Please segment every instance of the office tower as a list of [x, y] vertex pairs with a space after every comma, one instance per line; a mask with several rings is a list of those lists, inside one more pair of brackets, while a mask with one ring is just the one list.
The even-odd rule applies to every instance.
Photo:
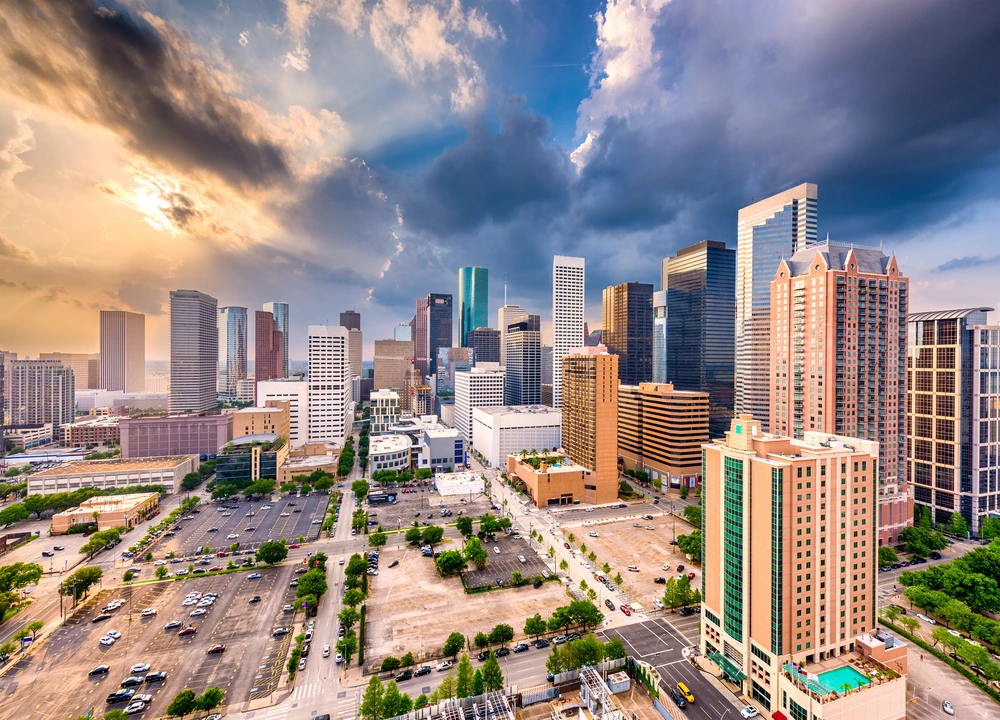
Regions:
[[660, 264], [660, 291], [667, 291], [669, 286], [668, 277], [668, 272], [669, 258], [662, 258]]
[[404, 341], [411, 342], [413, 339], [413, 328], [411, 323], [401, 323], [394, 327], [393, 334], [393, 339], [397, 341]]
[[477, 358], [474, 348], [451, 347], [439, 349], [438, 361], [436, 378], [437, 392], [438, 397], [444, 394], [453, 393], [455, 372], [469, 371], [476, 363]]
[[[429, 314], [428, 297], [416, 299], [416, 311], [412, 321], [413, 328], [412, 332], [413, 340], [413, 364], [423, 375], [427, 375], [430, 367], [429, 348], [429, 325], [430, 319]], [[379, 388], [378, 382], [375, 388]]]
[[424, 377], [436, 374], [436, 363], [439, 349], [443, 347], [451, 347], [453, 343], [453, 318], [452, 295], [431, 293], [426, 297], [427, 317], [427, 369], [422, 371]]
[[290, 344], [289, 305], [287, 302], [268, 302], [263, 304], [263, 310], [274, 315], [276, 330], [282, 334], [282, 355], [281, 368], [279, 377], [286, 378], [290, 376], [289, 352]]
[[10, 379], [12, 371], [12, 364], [17, 358], [17, 353], [9, 351], [0, 350], [0, 362], [3, 366], [3, 375], [7, 378], [4, 382], [0, 384], [0, 425], [5, 424], [5, 413], [9, 415], [10, 409]]
[[909, 314], [907, 346], [908, 394], [907, 475], [915, 504], [931, 514], [932, 522], [946, 525], [954, 512], [961, 513], [972, 535], [980, 535], [984, 517], [1000, 513], [999, 481], [1000, 455], [997, 451], [995, 427], [1000, 401], [1000, 385], [997, 381], [998, 358], [1000, 354], [1000, 325], [988, 323], [988, 314], [993, 308], [982, 307]]
[[562, 404], [562, 360], [569, 350], [580, 347], [585, 341], [584, 328], [585, 262], [583, 258], [560, 256], [556, 255], [553, 260], [553, 301], [552, 306], [553, 328], [553, 407], [559, 409]]
[[477, 328], [489, 326], [488, 309], [488, 269], [474, 266], [459, 268], [459, 290], [458, 297], [460, 328], [460, 346], [468, 347], [468, 334]]
[[375, 340], [373, 374], [373, 390], [387, 389], [394, 390], [402, 396], [406, 372], [414, 367], [414, 344], [410, 341], [385, 340]]
[[541, 363], [541, 383], [551, 385], [553, 381], [553, 346], [543, 345], [540, 347]]
[[416, 417], [426, 416], [432, 414], [434, 397], [430, 386], [426, 384], [416, 384], [410, 387], [410, 392], [409, 411]]
[[247, 320], [247, 309], [242, 307], [221, 307], [219, 311], [218, 331], [219, 335], [218, 347], [219, 377], [218, 394], [228, 400], [236, 400], [239, 381], [247, 380], [247, 337], [248, 333]]
[[360, 329], [348, 328], [349, 346], [349, 361], [351, 365], [351, 375], [361, 377], [363, 368], [363, 334]]
[[370, 398], [370, 431], [372, 435], [388, 434], [394, 426], [398, 424], [400, 415], [400, 400], [397, 392], [383, 389], [372, 392]]
[[570, 348], [563, 358], [562, 376], [563, 388], [562, 419], [562, 434], [563, 446], [572, 461], [595, 473], [588, 489], [595, 491], [594, 503], [612, 502], [618, 498], [618, 365], [619, 357], [607, 352], [607, 347], [602, 346]]
[[0, 441], [2, 441], [4, 429], [6, 422], [6, 405], [7, 387], [6, 378], [7, 372], [6, 353], [0, 350]]
[[78, 390], [99, 388], [99, 377], [100, 355], [96, 354], [52, 352], [54, 353], [39, 353], [39, 359], [59, 362], [73, 370], [75, 386]]
[[217, 300], [209, 295], [194, 290], [177, 290], [170, 293], [170, 345], [171, 349], [169, 410], [171, 414], [187, 412], [199, 413], [215, 408], [217, 403], [217, 380], [219, 349], [218, 317]]
[[653, 327], [652, 370], [654, 383], [667, 383], [667, 323], [668, 319], [667, 290], [653, 292]]
[[490, 328], [480, 327], [468, 332], [466, 346], [474, 350], [476, 361], [481, 362], [499, 363], [501, 355], [500, 343], [501, 339], [501, 331]]
[[504, 392], [505, 372], [498, 362], [478, 365], [468, 371], [455, 373], [455, 394], [454, 427], [461, 432], [467, 444], [472, 444], [473, 420], [473, 409], [477, 407], [492, 407], [504, 405]]
[[497, 316], [498, 320], [497, 326], [501, 334], [500, 341], [501, 365], [505, 365], [506, 328], [516, 319], [527, 315], [527, 310], [517, 305], [513, 305], [505, 303], [503, 306], [499, 308]]
[[[340, 313], [340, 326], [341, 326], [349, 330], [361, 330], [361, 314], [354, 310], [348, 310]], [[359, 372], [355, 372], [355, 374], [360, 374]]]
[[770, 284], [780, 260], [817, 243], [817, 185], [808, 182], [740, 209], [738, 214], [736, 308], [735, 413], [750, 413], [760, 420], [766, 430], [770, 415], [770, 398], [768, 380], [770, 341]]
[[541, 405], [541, 344], [540, 319], [538, 315], [524, 315], [508, 325], [506, 336], [506, 355], [507, 359], [504, 398], [504, 406]]
[[98, 387], [105, 390], [132, 393], [145, 391], [145, 318], [144, 314], [115, 310], [101, 310], [100, 315], [100, 343]]
[[10, 365], [10, 371], [8, 379], [10, 397], [9, 404], [10, 426], [52, 423], [54, 436], [58, 438], [58, 429], [61, 425], [73, 423], [75, 404], [75, 381], [72, 369], [57, 361], [41, 360], [15, 360]]
[[353, 424], [353, 405], [351, 401], [351, 379], [348, 352], [349, 333], [344, 327], [335, 326], [309, 325], [308, 330], [308, 436], [310, 442], [330, 442], [343, 443]]
[[255, 382], [266, 381], [282, 377], [281, 370], [283, 359], [283, 336], [276, 328], [275, 318], [272, 313], [264, 311], [255, 311]]
[[619, 379], [621, 384], [634, 385], [652, 380], [653, 284], [629, 282], [605, 288], [603, 292], [603, 307], [602, 340], [610, 352], [618, 356]]
[[799, 251], [779, 263], [771, 287], [771, 426], [775, 432], [800, 438], [807, 429], [880, 442], [878, 497], [883, 544], [899, 543], [899, 532], [912, 521], [912, 504], [906, 488], [905, 444], [907, 395], [906, 358], [907, 280], [900, 274], [895, 258], [884, 255], [880, 249], [823, 244]]
[[733, 415], [735, 344], [734, 313], [736, 253], [720, 242], [704, 241], [678, 251], [675, 257], [667, 258], [667, 359], [666, 376], [678, 390], [709, 392], [711, 405], [710, 434], [714, 437], [721, 436], [728, 428]]
[[[701, 653], [738, 686], [737, 694], [750, 696], [763, 705], [765, 716], [826, 719], [868, 717], [865, 711], [877, 707], [879, 718], [905, 718], [907, 648], [876, 626], [877, 558], [878, 542], [874, 532], [878, 443], [808, 430], [800, 440], [765, 433], [758, 421], [745, 414], [733, 420], [725, 437], [704, 446]], [[871, 682], [850, 666], [863, 659], [866, 675], [881, 678]], [[849, 676], [852, 692], [841, 689]]]
[[637, 386], [620, 385], [618, 389], [618, 453], [625, 469], [648, 472], [651, 480], [660, 479], [665, 487], [697, 487], [701, 475], [702, 445], [709, 441], [709, 395], [705, 392], [676, 390], [672, 384], [643, 383]]
[[405, 413], [414, 413], [413, 398], [414, 400], [414, 388], [425, 386], [425, 379], [416, 368], [410, 367], [404, 374], [403, 388], [399, 394], [400, 398], [400, 409]]
[[303, 446], [307, 441], [309, 436], [308, 413], [308, 382], [276, 378], [272, 380], [258, 382], [256, 389], [256, 403], [258, 407], [265, 407], [271, 402], [288, 404], [289, 412], [289, 443], [292, 448]]

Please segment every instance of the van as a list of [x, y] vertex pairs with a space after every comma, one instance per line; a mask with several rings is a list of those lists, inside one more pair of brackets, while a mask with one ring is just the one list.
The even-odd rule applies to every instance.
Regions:
[[677, 690], [687, 703], [694, 703], [695, 699], [693, 695], [686, 685], [682, 682], [678, 682], [676, 685]]
[[630, 565], [628, 567], [627, 565], [627, 570], [633, 572], [639, 572], [638, 566]]

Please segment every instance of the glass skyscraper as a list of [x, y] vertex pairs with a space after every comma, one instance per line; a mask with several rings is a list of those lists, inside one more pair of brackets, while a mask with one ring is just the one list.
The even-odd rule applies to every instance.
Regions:
[[668, 383], [666, 354], [667, 350], [667, 322], [668, 318], [667, 291], [664, 289], [653, 293], [653, 317], [652, 378], [654, 383]]
[[228, 399], [235, 399], [237, 395], [237, 383], [247, 378], [247, 309], [242, 307], [224, 307], [219, 309], [219, 320], [218, 324], [219, 338], [218, 346], [219, 356], [219, 376], [218, 391], [220, 395]]
[[489, 327], [488, 312], [488, 272], [487, 268], [473, 266], [459, 268], [459, 290], [458, 297], [460, 317], [460, 343], [462, 347], [468, 347], [468, 336], [469, 332], [481, 327]]

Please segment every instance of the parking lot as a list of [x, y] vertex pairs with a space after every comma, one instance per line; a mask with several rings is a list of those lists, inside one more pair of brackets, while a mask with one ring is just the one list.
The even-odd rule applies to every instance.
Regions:
[[[290, 543], [298, 542], [300, 535], [308, 542], [318, 538], [321, 525], [313, 520], [322, 521], [329, 498], [327, 494], [315, 493], [302, 497], [286, 497], [269, 502], [228, 501], [229, 510], [216, 503], [202, 503], [196, 508], [200, 512], [190, 515], [192, 519], [179, 521], [181, 529], [172, 537], [162, 536], [152, 548], [155, 558], [161, 558], [167, 552], [171, 551], [180, 556], [198, 554], [207, 545], [214, 552], [228, 550], [233, 543], [238, 543], [241, 550], [256, 549], [264, 542], [284, 538]], [[269, 504], [271, 509], [263, 509]]]
[[[417, 659], [438, 656], [449, 633], [458, 630], [471, 639], [479, 631], [488, 632], [498, 623], [508, 623], [520, 636], [526, 618], [538, 613], [547, 618], [555, 608], [570, 602], [563, 587], [559, 582], [546, 582], [538, 589], [528, 586], [466, 595], [458, 577], [443, 579], [438, 575], [431, 558], [423, 557], [417, 549], [385, 549], [380, 559], [379, 576], [370, 578], [371, 598], [367, 604], [366, 661], [378, 661], [389, 655], [399, 657], [411, 651]], [[392, 569], [387, 566], [397, 559], [400, 564]]]
[[[381, 504], [368, 506], [368, 511], [378, 513], [378, 522], [385, 529], [396, 529], [412, 525], [416, 519], [421, 523], [438, 524], [453, 523], [461, 513], [476, 518], [491, 511], [491, 502], [485, 495], [441, 496], [431, 487], [412, 488], [413, 492], [402, 493], [402, 489], [397, 489], [397, 502], [393, 504]], [[445, 518], [440, 517], [442, 508], [451, 511], [452, 515]]]
[[[288, 566], [261, 570], [263, 577], [252, 581], [246, 572], [143, 585], [99, 593], [33, 652], [0, 678], [0, 719], [64, 720], [86, 714], [92, 708], [101, 715], [107, 707], [105, 699], [129, 673], [129, 668], [138, 663], [149, 663], [149, 672], [166, 672], [166, 681], [137, 686], [136, 694], [149, 693], [154, 697], [140, 717], [162, 717], [171, 698], [187, 687], [199, 693], [214, 685], [226, 692], [228, 702], [244, 702], [258, 682], [265, 656], [274, 652], [271, 628], [291, 623], [291, 614], [282, 611], [293, 569]], [[190, 617], [198, 605], [182, 606], [186, 594], [216, 592], [219, 600], [200, 617]], [[92, 622], [102, 607], [117, 597], [126, 603], [112, 614], [112, 618], [98, 623]], [[178, 636], [180, 628], [166, 629], [164, 625], [175, 620], [198, 629], [196, 635]], [[113, 631], [121, 634], [112, 646], [101, 645], [100, 638]], [[99, 665], [110, 665], [108, 674], [89, 677], [86, 672]], [[222, 654], [207, 654], [207, 649], [219, 644], [227, 646]], [[142, 618], [141, 610], [155, 607], [157, 615]], [[254, 595], [261, 596], [261, 603], [249, 604]]]
[[[520, 572], [523, 578], [531, 580], [540, 575], [553, 573], [552, 562], [547, 563], [532, 550], [525, 539], [499, 536], [496, 542], [484, 541], [484, 547], [490, 552], [486, 567], [482, 570], [478, 570], [471, 564], [464, 574], [466, 586], [470, 588], [492, 585], [496, 586], [498, 578], [506, 585], [512, 585], [512, 572]], [[518, 557], [523, 557], [526, 562], [522, 563]]]
[[[700, 587], [701, 570], [688, 561], [675, 545], [670, 544], [674, 520], [666, 516], [654, 516], [653, 520], [627, 520], [574, 528], [576, 539], [575, 548], [585, 543], [588, 555], [592, 550], [596, 555], [598, 568], [608, 561], [611, 567], [611, 578], [618, 572], [622, 576], [624, 589], [645, 609], [653, 610], [653, 598], [662, 598], [664, 586], [653, 582], [655, 577], [677, 577], [676, 567], [679, 563], [685, 565], [685, 573], [695, 572], [695, 579], [691, 581], [693, 587]], [[693, 531], [690, 526], [678, 519], [676, 523], [676, 534], [685, 534]], [[627, 572], [627, 565], [636, 565], [640, 572]], [[667, 572], [661, 568], [664, 563], [671, 567]], [[590, 532], [597, 532], [599, 537], [589, 537]], [[646, 526], [652, 526], [654, 530], [647, 530]]]

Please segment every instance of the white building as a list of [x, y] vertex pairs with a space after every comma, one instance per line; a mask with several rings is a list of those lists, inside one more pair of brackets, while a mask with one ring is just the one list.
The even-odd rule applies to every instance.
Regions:
[[308, 330], [308, 441], [313, 442], [332, 442], [343, 443], [353, 424], [353, 404], [351, 400], [352, 388], [349, 357], [349, 330], [340, 326], [309, 325]]
[[581, 258], [561, 256], [556, 255], [553, 261], [553, 295], [552, 310], [553, 324], [552, 377], [553, 391], [552, 404], [554, 408], [561, 408], [562, 396], [562, 359], [570, 350], [584, 345], [585, 260]]
[[391, 428], [400, 420], [400, 400], [397, 392], [386, 388], [370, 392], [370, 435], [378, 435], [390, 432]]
[[168, 493], [174, 493], [187, 473], [193, 472], [197, 467], [197, 456], [79, 461], [41, 471], [30, 475], [28, 481], [28, 495], [46, 495], [62, 492], [69, 492], [85, 487], [109, 489], [143, 485], [163, 485]]
[[505, 372], [498, 363], [481, 363], [467, 372], [455, 372], [455, 396], [454, 427], [461, 432], [467, 443], [472, 443], [473, 417], [473, 409], [477, 407], [490, 407], [503, 405]]
[[257, 382], [257, 407], [265, 407], [268, 400], [289, 401], [290, 421], [290, 431], [289, 442], [292, 447], [300, 447], [307, 442], [309, 435], [308, 408], [308, 383], [304, 381], [284, 380], [270, 380]]
[[482, 494], [484, 490], [484, 482], [481, 476], [474, 472], [459, 472], [455, 473], [440, 473], [435, 476], [435, 487], [441, 496], [467, 496], [473, 494]]
[[501, 334], [500, 339], [500, 362], [503, 367], [506, 363], [506, 338], [508, 325], [516, 319], [528, 314], [527, 310], [517, 305], [512, 305], [506, 304], [498, 309], [498, 328]]
[[412, 441], [408, 435], [388, 435], [387, 436], [371, 437], [369, 447], [369, 469], [372, 474], [380, 471], [389, 470], [401, 471], [409, 468], [411, 463], [411, 455]]
[[542, 405], [476, 407], [473, 412], [473, 446], [486, 460], [490, 467], [503, 468], [506, 456], [526, 450], [545, 450], [561, 447], [561, 410]]

